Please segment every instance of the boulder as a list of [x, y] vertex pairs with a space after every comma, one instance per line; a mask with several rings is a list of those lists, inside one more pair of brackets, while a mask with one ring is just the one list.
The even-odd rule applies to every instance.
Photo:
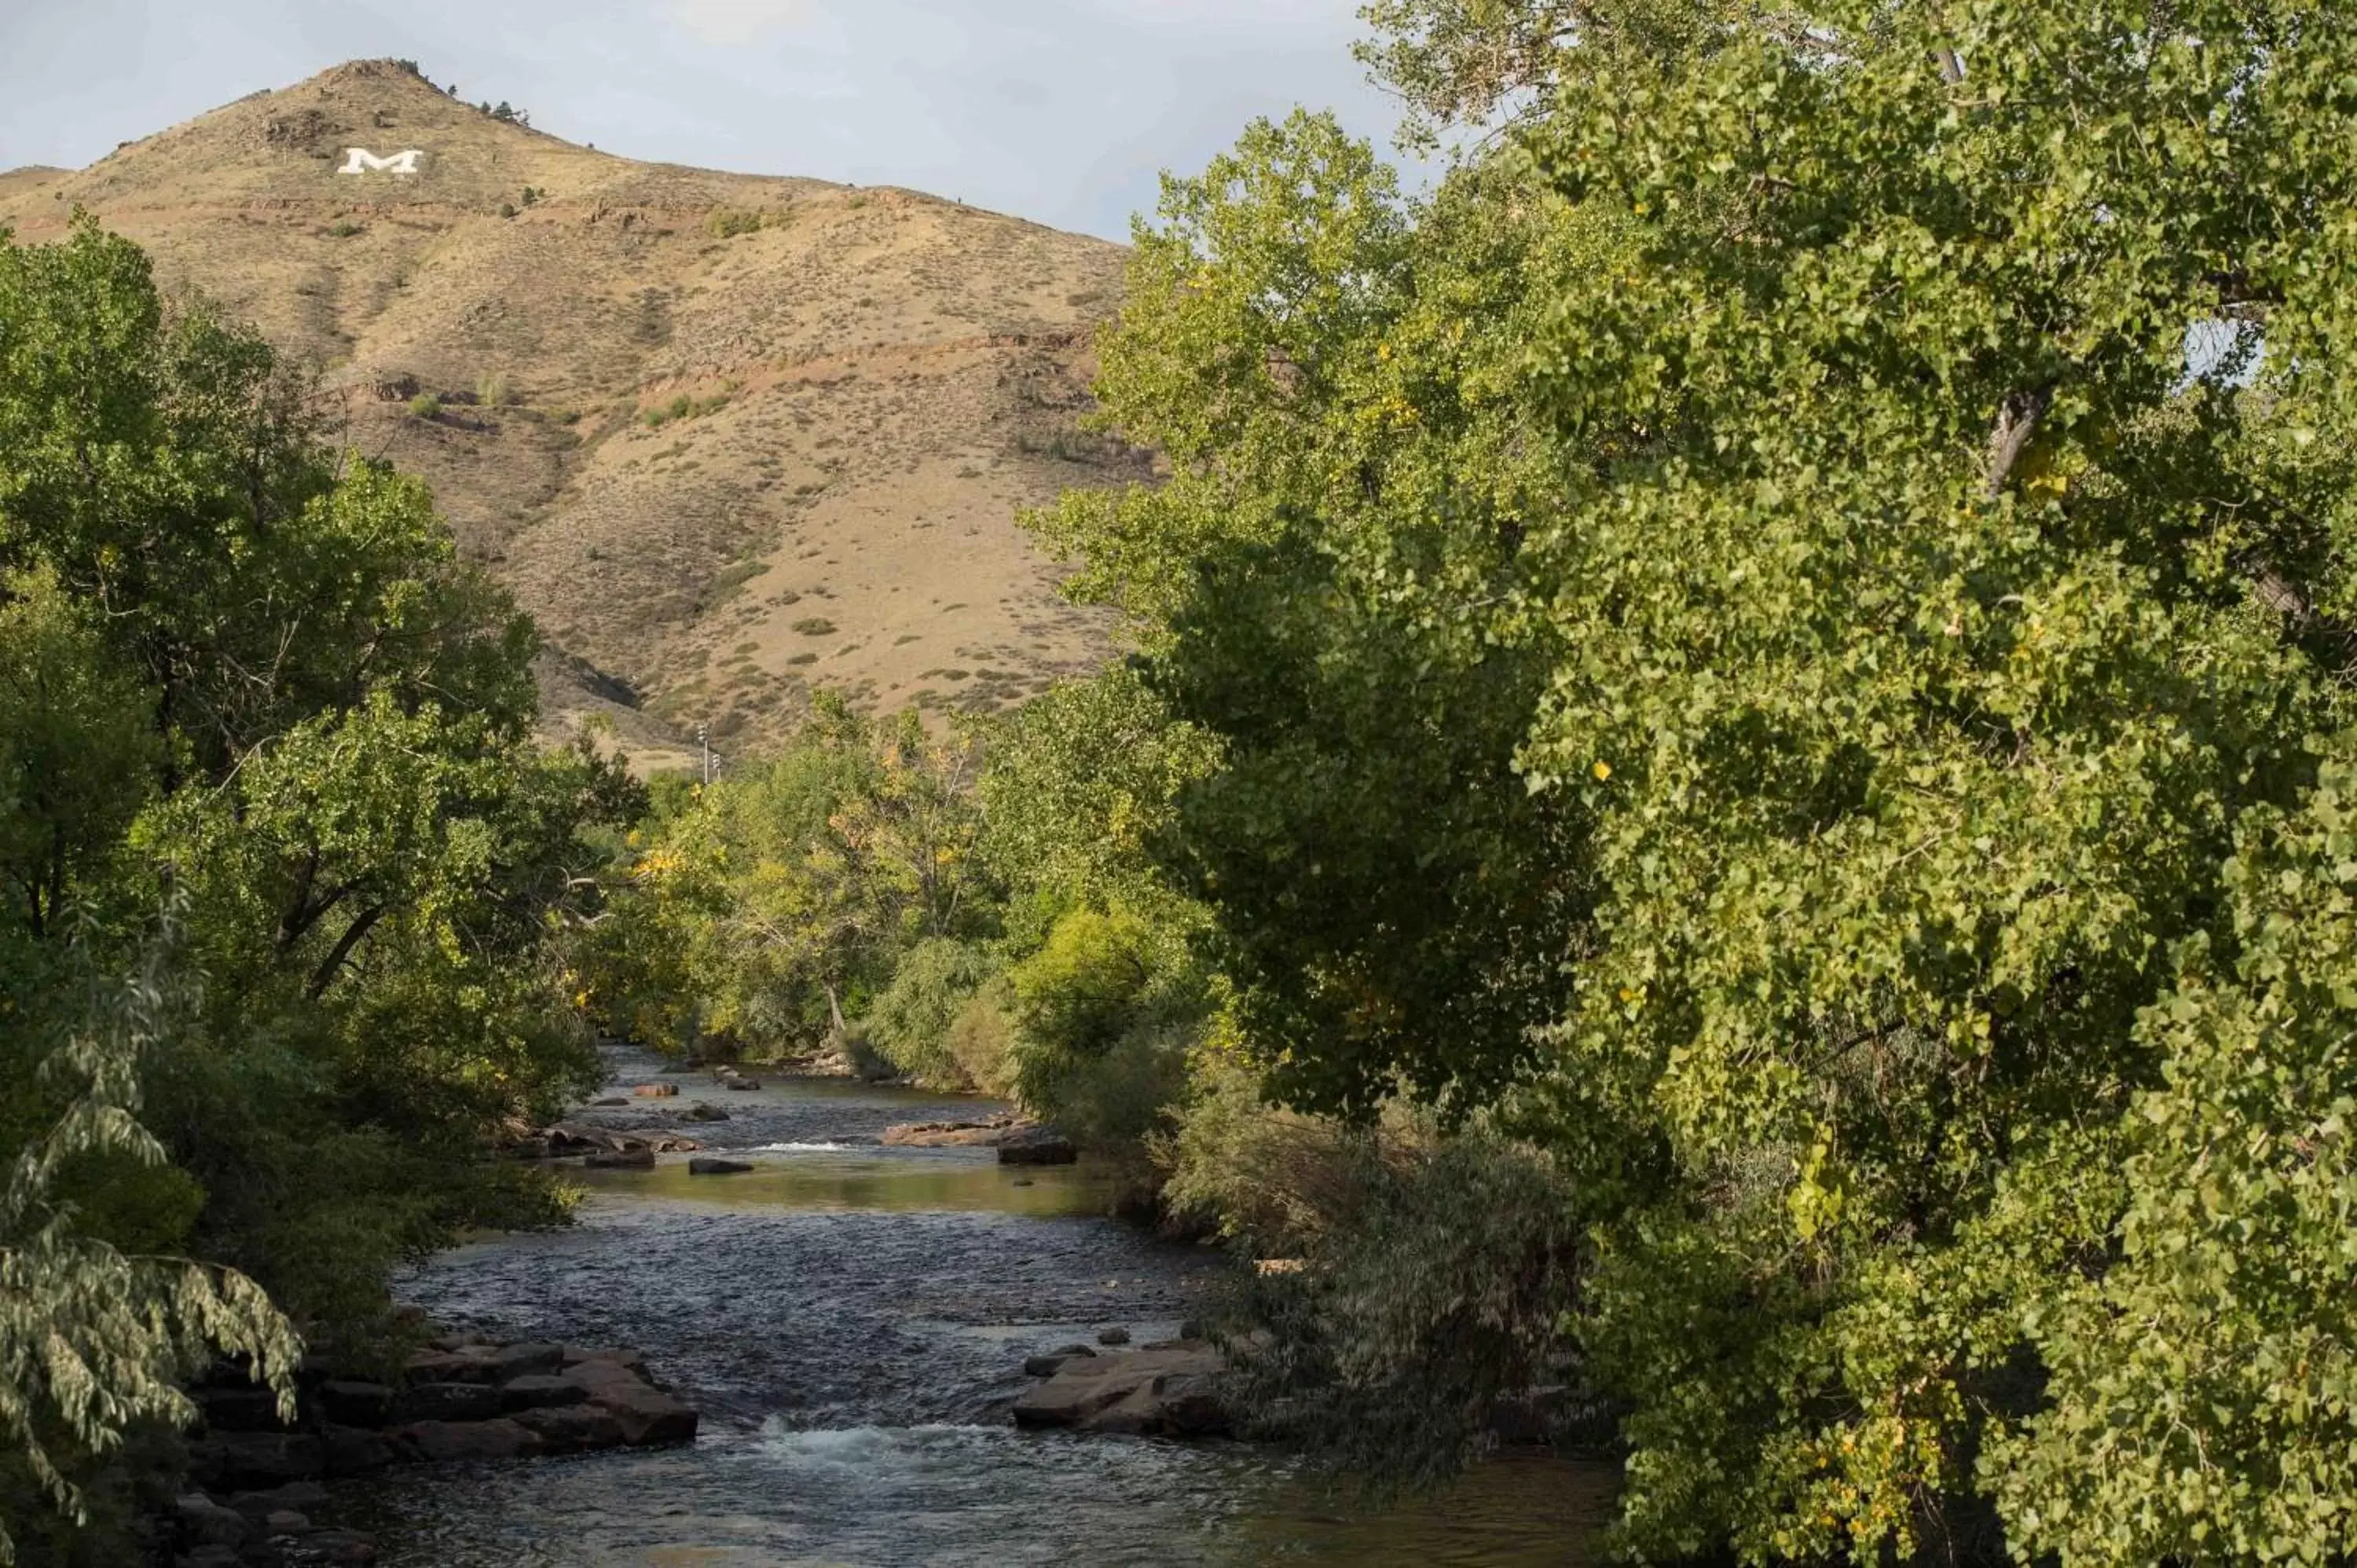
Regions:
[[403, 1423], [433, 1422], [468, 1422], [490, 1418], [501, 1412], [504, 1406], [501, 1390], [489, 1381], [415, 1384], [399, 1395], [391, 1413]]
[[699, 1102], [688, 1110], [687, 1114], [692, 1120], [703, 1122], [723, 1122], [729, 1119], [729, 1113], [720, 1107], [707, 1103]]
[[268, 1388], [249, 1384], [235, 1387], [204, 1386], [190, 1391], [209, 1429], [222, 1432], [264, 1432], [281, 1429], [275, 1394]]
[[262, 1525], [265, 1533], [272, 1538], [308, 1535], [315, 1529], [309, 1516], [298, 1509], [274, 1509], [265, 1516]]
[[587, 1348], [567, 1346], [564, 1351], [563, 1367], [569, 1370], [594, 1363], [609, 1376], [611, 1369], [617, 1369], [644, 1380], [647, 1375], [647, 1365], [643, 1353], [629, 1348]]
[[1066, 1428], [1083, 1432], [1179, 1436], [1208, 1436], [1230, 1430], [1231, 1417], [1222, 1396], [1227, 1364], [1217, 1350], [1200, 1343], [1186, 1342], [1105, 1356], [1071, 1359], [1017, 1401], [1012, 1413], [1018, 1426]]
[[691, 1176], [718, 1176], [750, 1173], [756, 1168], [751, 1163], [716, 1157], [694, 1157], [688, 1163]]
[[679, 1091], [678, 1085], [672, 1083], [650, 1083], [638, 1086], [631, 1090], [634, 1098], [666, 1098], [678, 1096]]
[[527, 1374], [555, 1372], [564, 1365], [565, 1347], [554, 1342], [520, 1342], [495, 1348], [490, 1358], [494, 1375], [502, 1381]]
[[1017, 1165], [1059, 1165], [1074, 1163], [1078, 1157], [1077, 1148], [1068, 1138], [1048, 1127], [1030, 1127], [1009, 1131], [996, 1144], [999, 1163]]
[[581, 1381], [560, 1373], [536, 1372], [517, 1377], [501, 1385], [497, 1391], [504, 1412], [512, 1413], [533, 1409], [577, 1404], [587, 1397], [587, 1390]]
[[242, 1492], [230, 1497], [226, 1504], [245, 1517], [265, 1520], [270, 1514], [283, 1510], [310, 1512], [325, 1507], [330, 1499], [327, 1489], [314, 1482], [294, 1482], [283, 1487], [264, 1490]]
[[550, 1404], [521, 1412], [512, 1419], [538, 1437], [547, 1454], [565, 1454], [595, 1451], [622, 1446], [624, 1440], [622, 1424], [611, 1412], [597, 1406], [581, 1403]]
[[653, 1149], [642, 1147], [621, 1151], [600, 1151], [588, 1155], [584, 1163], [587, 1169], [652, 1169], [657, 1162]]
[[886, 1146], [919, 1147], [996, 1146], [1017, 1124], [1011, 1116], [1003, 1116], [980, 1122], [942, 1122], [897, 1124], [887, 1128], [879, 1140]]
[[732, 1077], [722, 1081], [724, 1089], [734, 1091], [754, 1091], [762, 1089], [761, 1080], [742, 1077]]
[[1055, 1352], [1028, 1358], [1024, 1363], [1025, 1374], [1037, 1378], [1051, 1377], [1068, 1362], [1080, 1358], [1093, 1358], [1096, 1353], [1092, 1348], [1075, 1344]]
[[212, 1433], [189, 1444], [189, 1471], [200, 1483], [211, 1488], [230, 1490], [260, 1489], [280, 1486], [291, 1481], [317, 1479], [326, 1468], [325, 1446], [318, 1437], [307, 1434], [278, 1433]]
[[504, 1460], [534, 1456], [544, 1451], [542, 1438], [514, 1419], [500, 1418], [469, 1422], [416, 1421], [391, 1430], [387, 1435], [398, 1451], [423, 1462]]
[[495, 1372], [490, 1357], [495, 1347], [466, 1346], [455, 1349], [423, 1351], [412, 1357], [406, 1369], [406, 1380], [413, 1385], [430, 1382], [488, 1382], [494, 1380]]
[[589, 1103], [594, 1107], [601, 1108], [628, 1106], [630, 1102], [629, 1098], [620, 1096], [608, 1096], [594, 1100]]
[[236, 1510], [221, 1504], [200, 1492], [179, 1497], [175, 1503], [174, 1520], [181, 1540], [191, 1547], [223, 1546], [234, 1548], [244, 1542], [250, 1528], [247, 1519]]
[[317, 1402], [328, 1422], [357, 1427], [371, 1427], [382, 1424], [388, 1417], [395, 1391], [382, 1384], [355, 1380], [328, 1379], [317, 1391]]
[[572, 1366], [566, 1375], [585, 1387], [588, 1402], [614, 1417], [622, 1434], [622, 1443], [634, 1446], [691, 1441], [695, 1435], [700, 1416], [693, 1407], [651, 1384], [630, 1368], [619, 1361], [589, 1359]]
[[1097, 1344], [1109, 1347], [1118, 1347], [1129, 1345], [1133, 1337], [1125, 1327], [1115, 1326], [1102, 1329], [1097, 1336]]
[[615, 1130], [592, 1123], [560, 1122], [544, 1129], [544, 1137], [553, 1150], [559, 1153], [576, 1153], [590, 1149], [616, 1152], [644, 1146], [644, 1140], [628, 1136]]
[[375, 1431], [357, 1427], [328, 1424], [322, 1433], [328, 1475], [344, 1477], [365, 1474], [386, 1467], [394, 1462], [395, 1455], [390, 1444]]

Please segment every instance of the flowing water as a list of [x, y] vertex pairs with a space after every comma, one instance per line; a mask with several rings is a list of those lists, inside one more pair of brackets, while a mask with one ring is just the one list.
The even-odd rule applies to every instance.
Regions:
[[[514, 1337], [633, 1348], [705, 1414], [693, 1447], [400, 1472], [348, 1490], [340, 1513], [378, 1534], [385, 1568], [729, 1568], [746, 1565], [965, 1563], [1480, 1565], [1582, 1564], [1611, 1500], [1609, 1467], [1519, 1459], [1484, 1466], [1441, 1496], [1375, 1509], [1256, 1447], [1022, 1433], [1007, 1423], [1023, 1358], [1124, 1326], [1141, 1343], [1172, 1335], [1228, 1265], [1214, 1251], [1169, 1245], [1103, 1215], [1109, 1194], [1090, 1167], [1001, 1167], [991, 1150], [881, 1148], [876, 1138], [892, 1122], [974, 1117], [995, 1107], [899, 1090], [791, 1079], [742, 1093], [677, 1077], [680, 1098], [587, 1113], [615, 1125], [679, 1124], [707, 1147], [758, 1165], [752, 1175], [694, 1177], [676, 1155], [651, 1171], [581, 1173], [590, 1191], [573, 1229], [478, 1242], [445, 1254], [404, 1282], [404, 1292], [446, 1323]], [[659, 1076], [654, 1059], [627, 1053], [612, 1060], [621, 1091]], [[681, 1113], [701, 1100], [731, 1112], [725, 1122], [687, 1123]]]

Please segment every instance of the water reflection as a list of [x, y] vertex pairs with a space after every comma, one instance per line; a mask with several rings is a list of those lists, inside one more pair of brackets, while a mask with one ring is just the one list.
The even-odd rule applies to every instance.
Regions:
[[723, 1176], [692, 1175], [686, 1156], [666, 1156], [651, 1170], [578, 1170], [566, 1177], [608, 1199], [658, 1200], [753, 1208], [906, 1213], [929, 1211], [992, 1212], [1047, 1218], [1104, 1213], [1112, 1195], [1108, 1173], [1092, 1165], [1001, 1166], [990, 1150], [888, 1150], [808, 1145], [727, 1150], [726, 1156], [756, 1165], [752, 1172]]

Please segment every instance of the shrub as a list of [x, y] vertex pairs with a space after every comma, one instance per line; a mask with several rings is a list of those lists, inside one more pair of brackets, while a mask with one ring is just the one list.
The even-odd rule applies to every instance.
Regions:
[[1066, 914], [1056, 923], [1042, 949], [1012, 972], [1017, 1024], [1027, 1042], [1027, 1054], [1046, 1065], [1103, 1053], [1137, 1018], [1138, 1005], [1155, 973], [1149, 931], [1143, 921], [1125, 911], [1103, 912], [1083, 908]]
[[1372, 1480], [1427, 1484], [1452, 1473], [1489, 1442], [1492, 1421], [1502, 1412], [1531, 1409], [1539, 1391], [1553, 1395], [1546, 1425], [1577, 1420], [1600, 1430], [1595, 1402], [1581, 1392], [1574, 1347], [1563, 1328], [1575, 1304], [1582, 1258], [1581, 1230], [1568, 1182], [1547, 1157], [1525, 1145], [1480, 1133], [1440, 1141], [1344, 1135], [1330, 1192], [1342, 1203], [1306, 1249], [1299, 1270], [1259, 1274], [1245, 1287], [1245, 1318], [1255, 1331], [1228, 1338], [1240, 1369], [1245, 1421], [1254, 1434], [1312, 1445]]
[[836, 624], [824, 618], [805, 618], [793, 621], [791, 630], [801, 635], [815, 637], [832, 635], [837, 630]]
[[952, 1089], [978, 1087], [950, 1051], [947, 1039], [952, 1026], [996, 967], [986, 954], [967, 943], [939, 938], [920, 942], [900, 960], [890, 983], [877, 999], [866, 1019], [866, 1032], [877, 1048], [900, 1070], [931, 1086]]
[[1184, 1117], [1172, 1133], [1157, 1140], [1154, 1153], [1166, 1176], [1162, 1199], [1169, 1213], [1265, 1255], [1297, 1256], [1362, 1204], [1368, 1138], [1402, 1135], [1402, 1115], [1372, 1133], [1271, 1103], [1264, 1093], [1262, 1075], [1228, 1053], [1207, 1049], [1198, 1053]]
[[715, 238], [724, 240], [759, 231], [771, 223], [770, 216], [759, 210], [744, 210], [717, 209], [708, 215], [706, 221], [707, 231]]
[[1002, 978], [983, 986], [967, 1002], [943, 1034], [942, 1050], [963, 1078], [983, 1092], [1005, 1098], [1015, 1090], [1014, 1049], [1015, 1028], [1009, 1010], [1011, 992]]
[[479, 379], [476, 391], [478, 402], [484, 406], [496, 407], [506, 405], [514, 401], [513, 390], [507, 377], [502, 373], [494, 371], [486, 374]]
[[408, 404], [409, 413], [415, 418], [428, 421], [438, 420], [443, 411], [443, 403], [439, 394], [425, 392], [412, 398]]
[[1082, 1145], [1092, 1150], [1135, 1154], [1146, 1149], [1182, 1099], [1186, 1086], [1188, 1053], [1195, 1032], [1184, 1022], [1158, 1021], [1139, 1024], [1121, 1035], [1101, 1054], [1071, 1065], [1059, 1076], [1052, 1112], [1058, 1126]]
[[684, 393], [678, 394], [667, 403], [645, 411], [640, 416], [650, 429], [658, 429], [672, 422], [709, 414], [726, 407], [729, 401], [729, 394], [725, 392], [703, 400], [697, 400]]

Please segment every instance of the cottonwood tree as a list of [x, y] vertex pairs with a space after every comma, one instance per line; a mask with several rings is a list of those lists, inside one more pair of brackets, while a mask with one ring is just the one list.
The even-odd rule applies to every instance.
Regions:
[[1441, 113], [1482, 109], [1508, 54], [1431, 54], [1469, 16], [1545, 33], [1542, 106], [1423, 204], [1398, 201], [1368, 156], [1320, 121], [1258, 127], [1141, 231], [1130, 306], [1105, 347], [1103, 405], [1123, 435], [1171, 455], [1167, 488], [1065, 502], [1043, 531], [1082, 562], [1078, 585], [1137, 617], [1146, 683], [1220, 748], [1221, 771], [1181, 795], [1168, 867], [1210, 905], [1278, 1089], [1301, 1105], [1354, 1111], [1396, 1090], [1506, 1118], [1573, 1173], [1597, 1250], [1573, 1326], [1592, 1374], [1628, 1404], [1624, 1544], [1648, 1557], [1731, 1547], [1744, 1560], [2006, 1553], [2093, 1563], [2330, 1559], [2357, 1527], [2345, 1213], [2357, 1199], [2344, 1123], [2357, 1095], [2357, 980], [2345, 946], [2351, 482], [2357, 199], [2357, 14], [2232, 3], [2055, 7], [1984, 3], [1666, 9], [1632, 27], [1544, 6], [1406, 6]]

